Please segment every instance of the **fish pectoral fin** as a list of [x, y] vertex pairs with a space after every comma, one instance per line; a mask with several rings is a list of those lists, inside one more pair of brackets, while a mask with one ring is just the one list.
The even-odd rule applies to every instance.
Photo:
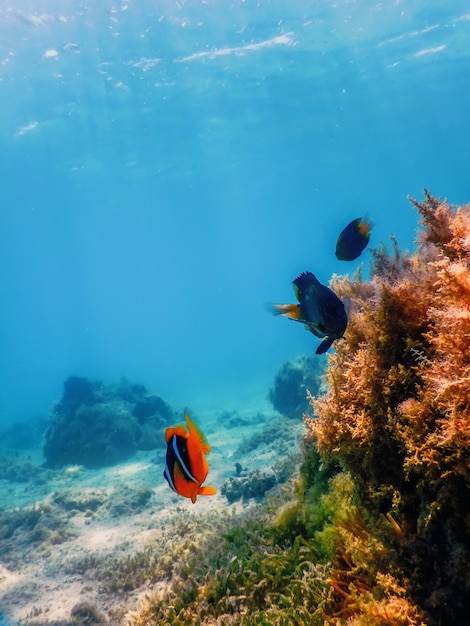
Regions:
[[178, 485], [181, 485], [185, 483], [190, 483], [195, 485], [200, 486], [199, 482], [191, 473], [188, 468], [181, 466], [179, 461], [175, 461], [173, 473], [174, 473], [176, 490], [178, 491]]
[[320, 330], [317, 326], [310, 323], [306, 324], [305, 323], [305, 328], [308, 330], [317, 337], [322, 339], [325, 337], [325, 333]]
[[208, 496], [214, 495], [218, 492], [217, 491], [214, 487], [210, 486], [204, 486], [199, 488], [198, 493], [199, 495]]
[[326, 337], [319, 345], [316, 350], [316, 354], [322, 354], [326, 352], [331, 346], [334, 340], [334, 338], [328, 337]]
[[296, 321], [301, 321], [300, 308], [298, 304], [272, 304], [268, 305], [270, 312], [275, 315], [285, 316]]

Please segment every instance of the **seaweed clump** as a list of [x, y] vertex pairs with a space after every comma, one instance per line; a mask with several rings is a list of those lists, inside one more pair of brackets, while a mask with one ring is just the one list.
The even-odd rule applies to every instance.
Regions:
[[[400, 253], [395, 241], [391, 255], [383, 247], [374, 253], [371, 281], [365, 283], [360, 279], [336, 279], [335, 290], [340, 297], [350, 297], [354, 304], [344, 342], [338, 342], [335, 354], [330, 357], [327, 375], [328, 389], [325, 395], [311, 401], [316, 417], [307, 419], [310, 435], [309, 445], [317, 448], [322, 456], [340, 463], [352, 478], [362, 528], [382, 543], [382, 573], [377, 568], [377, 556], [362, 564], [365, 572], [375, 571], [376, 580], [387, 571], [405, 596], [418, 607], [427, 624], [464, 624], [470, 611], [470, 406], [470, 205], [456, 208], [425, 191], [424, 201], [410, 200], [420, 213], [422, 229], [418, 237], [418, 247], [413, 255]], [[354, 549], [339, 540], [336, 547], [337, 558], [342, 549], [343, 571], [353, 571], [355, 566]], [[338, 606], [352, 595], [348, 586], [335, 587]], [[355, 593], [365, 597], [368, 592], [357, 587]]]
[[[424, 626], [417, 608], [404, 597], [404, 591], [392, 575], [379, 575], [385, 552], [383, 543], [372, 537], [358, 508], [353, 503], [354, 482], [333, 462], [323, 462], [315, 448], [305, 449], [306, 457], [294, 487], [296, 497], [292, 501], [292, 484], [271, 495], [263, 505], [244, 514], [220, 514], [197, 520], [197, 536], [187, 523], [179, 531], [173, 526], [171, 547], [160, 560], [149, 552], [112, 569], [113, 585], [117, 570], [124, 572], [125, 585], [149, 580], [157, 592], [149, 594], [130, 621], [131, 625], [165, 624], [179, 626], [198, 624], [242, 624], [249, 626], [272, 624], [307, 624], [314, 626], [330, 624], [358, 624], [380, 626]], [[363, 621], [350, 622], [359, 612]], [[374, 570], [369, 567], [370, 559], [377, 563]]]
[[44, 439], [43, 450], [48, 466], [55, 468], [70, 464], [79, 464], [91, 468], [96, 468], [114, 464], [130, 457], [138, 450], [149, 450], [161, 445], [161, 431], [174, 417], [172, 408], [160, 397], [149, 393], [143, 385], [133, 384], [124, 379], [113, 385], [106, 385], [79, 377], [73, 376], [65, 380], [63, 397], [54, 407], [49, 419]]

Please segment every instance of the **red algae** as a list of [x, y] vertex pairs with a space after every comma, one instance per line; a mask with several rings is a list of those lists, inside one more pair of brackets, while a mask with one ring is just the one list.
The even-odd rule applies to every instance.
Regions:
[[[393, 571], [395, 583], [401, 590], [395, 599], [396, 610], [402, 610], [405, 597], [417, 608], [413, 621], [378, 621], [373, 623], [424, 623], [428, 624], [461, 623], [470, 612], [469, 572], [470, 568], [470, 440], [470, 205], [455, 207], [425, 191], [424, 201], [411, 200], [422, 218], [414, 254], [401, 253], [395, 241], [391, 255], [384, 247], [373, 252], [372, 280], [336, 278], [334, 288], [339, 297], [351, 299], [353, 305], [344, 341], [337, 342], [335, 354], [329, 357], [327, 394], [311, 400], [315, 416], [306, 418], [310, 441], [324, 457], [336, 460], [351, 475], [356, 499], [371, 533], [379, 538], [386, 554], [382, 571]], [[355, 602], [356, 610], [348, 623], [360, 623], [360, 602]], [[380, 569], [372, 560], [366, 567], [380, 575]], [[363, 599], [370, 592], [364, 588]]]

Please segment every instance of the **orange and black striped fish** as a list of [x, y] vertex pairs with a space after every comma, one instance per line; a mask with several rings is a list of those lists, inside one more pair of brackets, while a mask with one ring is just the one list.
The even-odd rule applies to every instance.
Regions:
[[216, 489], [211, 486], [202, 486], [208, 474], [208, 464], [205, 456], [210, 452], [210, 446], [202, 433], [186, 412], [184, 414], [188, 430], [182, 425], [167, 428], [165, 433], [167, 445], [166, 462], [163, 474], [171, 489], [180, 495], [191, 499], [194, 504], [198, 495], [210, 496], [216, 494]]

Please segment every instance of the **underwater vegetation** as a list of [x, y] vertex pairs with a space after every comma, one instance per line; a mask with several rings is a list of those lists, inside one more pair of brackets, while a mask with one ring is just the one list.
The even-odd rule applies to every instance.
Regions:
[[174, 417], [172, 408], [160, 397], [149, 393], [143, 385], [133, 384], [125, 380], [113, 385], [106, 385], [79, 377], [72, 376], [65, 381], [62, 399], [55, 406], [49, 418], [44, 438], [43, 451], [49, 467], [57, 468], [69, 464], [80, 464], [86, 467], [95, 468], [113, 464], [128, 458], [138, 450], [149, 450], [162, 445], [162, 430]]
[[[234, 473], [220, 489], [232, 503], [240, 498], [252, 506], [193, 515], [175, 510], [169, 524], [155, 529], [151, 544], [133, 553], [106, 555], [86, 553], [67, 565], [69, 573], [82, 579], [84, 596], [91, 589], [96, 607], [85, 598], [73, 608], [72, 623], [127, 623], [131, 626], [208, 624], [346, 626], [465, 626], [470, 608], [470, 205], [457, 208], [426, 193], [423, 201], [411, 200], [422, 220], [414, 253], [401, 252], [393, 238], [391, 253], [384, 246], [372, 252], [371, 277], [335, 277], [332, 285], [339, 298], [351, 300], [348, 327], [329, 358], [323, 384], [297, 376], [295, 363], [273, 385], [287, 405], [298, 406], [302, 392], [310, 392], [300, 458], [296, 456], [301, 420], [274, 421], [257, 416], [264, 427], [242, 442], [233, 455]], [[10, 565], [12, 540], [17, 536], [35, 557], [52, 544], [73, 541], [73, 517], [85, 516], [91, 523], [103, 513], [126, 516], [152, 502], [151, 488], [117, 487], [112, 494], [92, 488], [77, 494], [59, 490], [43, 506], [3, 512], [0, 519], [1, 560]], [[275, 445], [286, 465], [273, 465], [270, 481], [250, 468], [242, 452], [262, 453]], [[98, 391], [78, 384], [79, 405], [85, 408]], [[54, 508], [70, 512], [69, 525], [54, 523]], [[228, 414], [227, 427], [243, 424], [239, 416]], [[124, 606], [139, 597], [139, 605], [130, 615]]]
[[[174, 625], [209, 624], [278, 625], [309, 624], [316, 626], [347, 623], [342, 620], [361, 612], [367, 621], [348, 621], [349, 624], [395, 624], [399, 625], [425, 624], [418, 620], [419, 611], [403, 596], [404, 592], [392, 575], [376, 576], [377, 565], [368, 573], [368, 558], [383, 563], [384, 546], [371, 536], [364, 521], [352, 503], [353, 484], [349, 477], [333, 464], [323, 465], [319, 455], [313, 448], [307, 453], [296, 487], [296, 498], [292, 498], [290, 487], [286, 486], [264, 504], [244, 515], [225, 513], [212, 515], [205, 533], [196, 540], [185, 530], [186, 550], [167, 555], [166, 589], [149, 594], [140, 609], [134, 613], [130, 623], [136, 626], [147, 624], [169, 624]], [[155, 567], [151, 564], [150, 571], [155, 577]]]
[[307, 415], [302, 462], [296, 479], [281, 487], [253, 512], [211, 524], [211, 531], [179, 559], [165, 590], [150, 595], [130, 622], [136, 626], [147, 624], [295, 624], [365, 626], [460, 626], [467, 623], [470, 612], [470, 243], [470, 205], [456, 208], [426, 192], [423, 202], [411, 201], [421, 214], [421, 229], [414, 254], [400, 252], [394, 240], [391, 254], [383, 247], [374, 252], [370, 280], [344, 277], [334, 279], [334, 289], [340, 298], [351, 298], [352, 306], [347, 332], [328, 361], [326, 393], [310, 399], [314, 414]]
[[43, 469], [39, 472], [36, 465], [30, 459], [15, 455], [0, 454], [0, 479], [18, 483], [25, 483], [32, 482], [37, 485], [42, 484], [47, 484], [47, 480], [52, 474], [52, 470]]
[[76, 536], [75, 532], [67, 527], [66, 523], [55, 515], [53, 507], [48, 502], [17, 509], [0, 512], [0, 563], [19, 568], [24, 562], [24, 555], [20, 554], [23, 550], [29, 555], [34, 551], [43, 554], [51, 550], [52, 546], [65, 542]]
[[[407, 597], [424, 611], [428, 624], [463, 624], [470, 613], [470, 217], [470, 205], [454, 207], [425, 191], [424, 201], [410, 200], [422, 217], [416, 252], [412, 255], [401, 253], [395, 242], [391, 256], [382, 248], [374, 252], [371, 281], [336, 279], [335, 288], [340, 297], [350, 297], [354, 306], [347, 332], [330, 359], [327, 376], [328, 392], [312, 402], [316, 417], [307, 420], [311, 441], [325, 457], [338, 461], [353, 479], [358, 506], [380, 540], [387, 555], [388, 567], [405, 590]], [[389, 527], [381, 527], [384, 519], [388, 520]]]

